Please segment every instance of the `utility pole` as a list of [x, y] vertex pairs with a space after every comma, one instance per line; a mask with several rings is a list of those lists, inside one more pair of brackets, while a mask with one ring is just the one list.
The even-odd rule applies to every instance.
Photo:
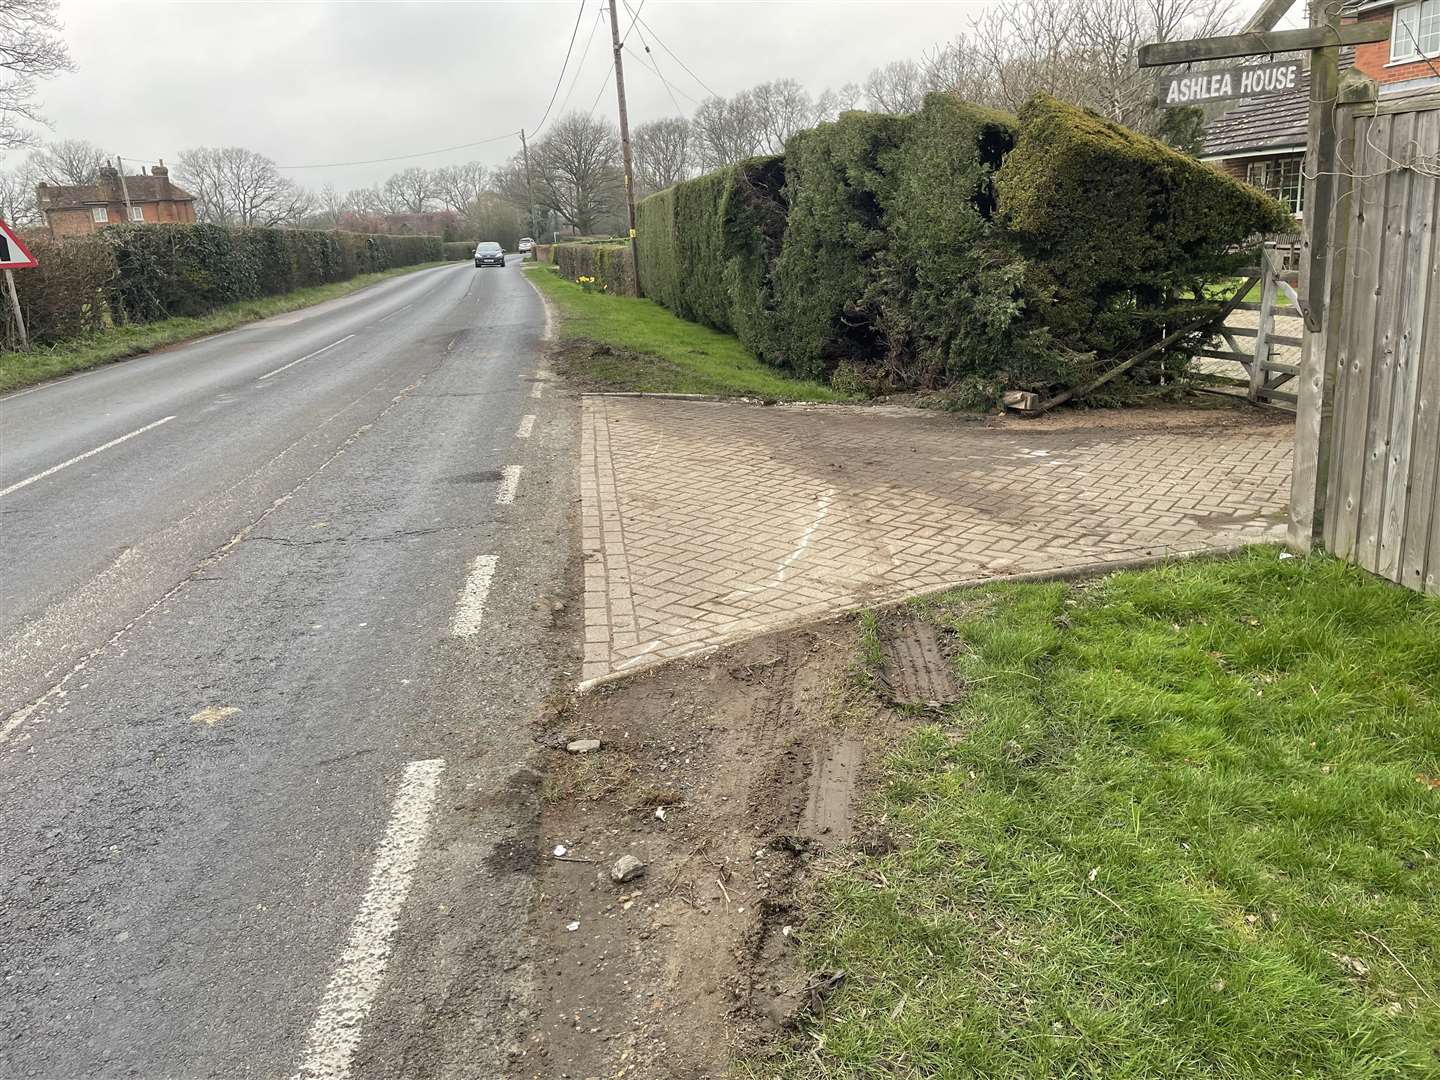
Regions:
[[609, 0], [610, 19], [614, 57], [614, 70], [618, 100], [619, 122], [622, 145], [626, 197], [632, 262], [637, 294], [640, 289], [632, 156], [624, 82], [622, 58], [622, 45], [619, 34], [616, 0]]
[[535, 206], [531, 170], [525, 129], [520, 131], [526, 176], [528, 201], [529, 205], [529, 227], [527, 235], [534, 236], [536, 228]]
[[123, 160], [118, 154], [116, 160], [118, 167], [118, 172], [123, 198], [126, 208], [126, 222], [133, 221], [133, 212], [127, 186], [125, 181]]

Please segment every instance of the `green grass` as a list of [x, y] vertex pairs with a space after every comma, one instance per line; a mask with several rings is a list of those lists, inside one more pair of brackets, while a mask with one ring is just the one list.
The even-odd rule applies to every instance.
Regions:
[[561, 339], [609, 346], [609, 350], [573, 349], [565, 361], [571, 375], [606, 390], [752, 396], [778, 400], [839, 401], [847, 396], [821, 383], [790, 378], [760, 362], [733, 336], [682, 319], [652, 301], [585, 291], [547, 265], [528, 265], [525, 272], [559, 311]]
[[872, 815], [899, 840], [890, 855], [856, 856], [824, 876], [803, 939], [811, 965], [850, 973], [828, 1011], [770, 1061], [749, 1064], [757, 1077], [1431, 1078], [1440, 1075], [1440, 662], [1440, 604], [1326, 558], [1284, 559], [1268, 548], [1232, 560], [1194, 562], [1087, 583], [994, 586], [978, 612], [973, 591], [916, 604], [959, 639], [967, 698], [942, 725], [921, 728], [892, 756]]
[[358, 276], [349, 280], [298, 290], [291, 293], [232, 304], [205, 316], [176, 318], [132, 326], [120, 326], [80, 339], [49, 346], [41, 346], [28, 353], [0, 352], [0, 393], [10, 391], [230, 329], [240, 325], [342, 297], [389, 278], [439, 266], [445, 262], [435, 262]]

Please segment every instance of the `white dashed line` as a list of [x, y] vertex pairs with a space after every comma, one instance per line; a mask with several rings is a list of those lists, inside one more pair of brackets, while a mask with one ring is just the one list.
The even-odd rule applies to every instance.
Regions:
[[408, 896], [435, 805], [440, 777], [446, 763], [441, 758], [407, 763], [392, 807], [388, 828], [380, 844], [366, 890], [346, 944], [310, 1030], [305, 1053], [293, 1080], [344, 1080], [350, 1075], [352, 1059], [365, 1021], [382, 981], [402, 908]]
[[288, 363], [259, 377], [258, 381], [263, 381], [296, 365], [321, 354], [353, 338], [356, 334], [350, 334], [322, 348]]
[[534, 415], [526, 415], [522, 417], [516, 432], [516, 438], [523, 439], [528, 439], [532, 434], [536, 418]]
[[514, 502], [523, 466], [516, 465], [507, 465], [502, 468], [502, 478], [496, 494], [496, 505], [508, 505]]
[[399, 314], [413, 306], [413, 302], [412, 304], [407, 304], [386, 315], [377, 321], [377, 325]]
[[458, 601], [452, 624], [453, 636], [462, 637], [473, 635], [480, 629], [485, 605], [497, 562], [497, 555], [481, 555], [473, 561], [462, 593]]
[[112, 440], [104, 444], [11, 485], [0, 491], [1, 498], [70, 466], [87, 459], [174, 419], [176, 415], [170, 415], [136, 430]]

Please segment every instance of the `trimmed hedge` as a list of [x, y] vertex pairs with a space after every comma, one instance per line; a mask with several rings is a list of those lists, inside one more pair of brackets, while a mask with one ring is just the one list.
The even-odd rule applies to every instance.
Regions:
[[783, 157], [758, 157], [674, 186], [645, 199], [636, 208], [641, 283], [645, 294], [686, 318], [728, 332], [735, 332], [757, 355], [769, 350], [775, 329], [770, 273], [785, 226], [785, 210], [781, 195], [785, 175]]
[[1020, 140], [996, 176], [1000, 220], [1027, 263], [1024, 288], [1031, 305], [1030, 321], [1042, 321], [1068, 349], [1111, 356], [1137, 350], [1176, 318], [1177, 294], [1201, 295], [1204, 282], [1231, 272], [1246, 259], [1230, 253], [1254, 235], [1292, 231], [1294, 222], [1277, 201], [1209, 166], [1095, 114], [1046, 95], [1037, 95], [1022, 108]]
[[467, 241], [443, 242], [442, 249], [442, 258], [447, 261], [466, 261], [472, 258], [476, 246], [475, 242]]
[[593, 278], [600, 287], [613, 295], [638, 296], [629, 242], [605, 244], [589, 243], [565, 243], [548, 246], [545, 251], [548, 261], [552, 263], [569, 279], [576, 280], [583, 276]]
[[[44, 345], [102, 330], [110, 325], [109, 291], [115, 279], [116, 271], [112, 250], [98, 237], [82, 237], [63, 242], [45, 238], [26, 240], [38, 263], [37, 267], [14, 272], [14, 280], [31, 342]], [[9, 302], [0, 302], [0, 318], [4, 325], [4, 342], [7, 346], [17, 337]]]
[[118, 224], [90, 237], [36, 241], [35, 252], [41, 266], [17, 274], [17, 287], [32, 342], [50, 345], [121, 322], [142, 323], [171, 317], [203, 315], [228, 304], [355, 277], [361, 274], [441, 259], [441, 239], [431, 236], [389, 236], [328, 231], [216, 226], [205, 224]]
[[818, 379], [862, 368], [867, 379], [895, 387], [951, 387], [959, 401], [993, 403], [1004, 388], [1047, 389], [1076, 383], [1110, 360], [1153, 342], [1161, 327], [1202, 312], [1204, 302], [1175, 302], [1177, 296], [1203, 296], [1203, 282], [1226, 276], [1247, 254], [1240, 250], [1247, 238], [1294, 227], [1280, 204], [1155, 141], [1042, 95], [1029, 103], [1019, 119], [965, 103], [951, 94], [932, 94], [916, 114], [900, 116], [852, 112], [790, 138], [783, 158], [760, 159], [676, 185], [641, 202], [638, 213], [641, 280], [646, 294], [689, 319], [734, 332], [764, 361]]

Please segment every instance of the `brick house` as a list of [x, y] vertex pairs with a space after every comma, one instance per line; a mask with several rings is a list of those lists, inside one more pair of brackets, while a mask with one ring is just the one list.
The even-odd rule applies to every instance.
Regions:
[[[1272, 194], [1299, 216], [1304, 216], [1302, 168], [1308, 123], [1310, 83], [1308, 73], [1303, 74], [1295, 90], [1287, 94], [1243, 100], [1206, 126], [1203, 158], [1230, 174]], [[1341, 65], [1375, 80], [1381, 96], [1440, 90], [1440, 0], [1347, 0], [1350, 20], [1385, 20], [1392, 29], [1388, 40], [1342, 50]]]
[[108, 161], [99, 171], [96, 184], [72, 186], [38, 184], [36, 190], [37, 205], [45, 215], [48, 227], [56, 238], [91, 234], [108, 225], [128, 221], [139, 223], [177, 222], [190, 223], [196, 220], [193, 196], [172, 183], [163, 161], [147, 174], [122, 176]]

